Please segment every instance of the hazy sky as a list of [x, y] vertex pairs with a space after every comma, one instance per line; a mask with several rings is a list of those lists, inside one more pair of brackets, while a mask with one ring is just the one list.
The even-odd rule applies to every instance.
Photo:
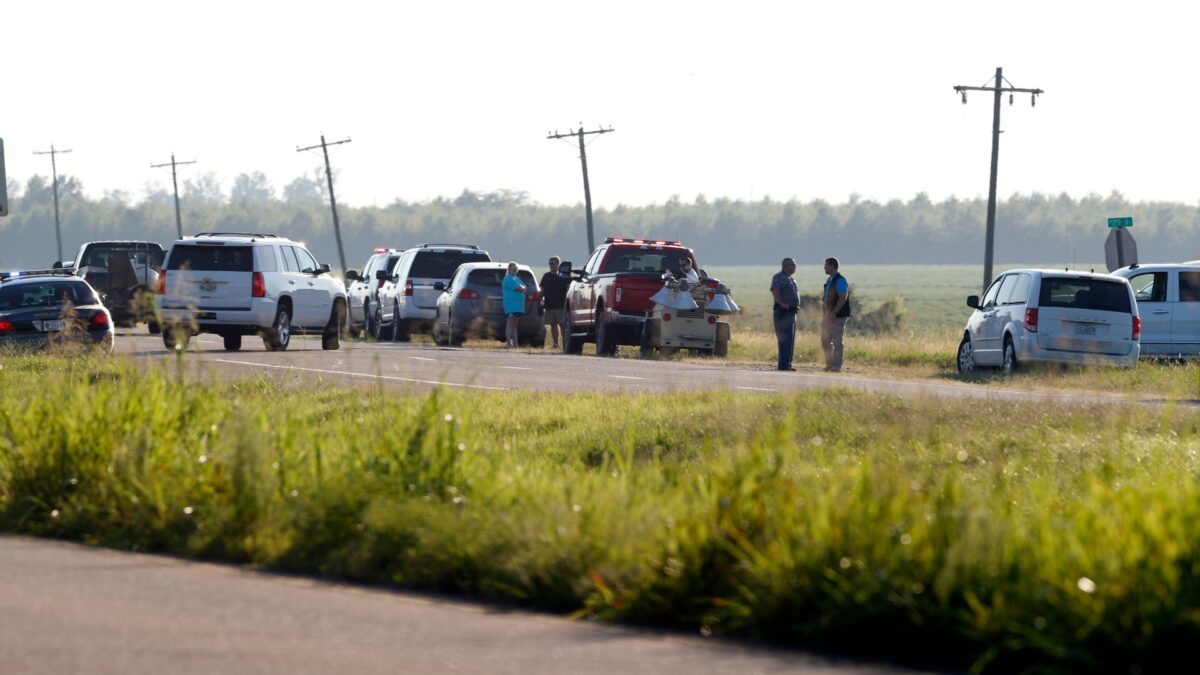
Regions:
[[1033, 109], [1024, 95], [1002, 109], [999, 194], [1120, 191], [1132, 199], [1200, 200], [1200, 89], [1195, 84], [1197, 11], [1184, 2], [753, 2], [496, 2], [262, 1], [0, 0], [0, 135], [5, 141], [9, 177], [19, 181], [50, 172], [49, 157], [32, 155], [53, 145], [74, 150], [60, 158], [59, 171], [79, 177], [91, 195], [122, 189], [138, 199], [149, 182], [170, 189], [169, 170], [148, 168], [175, 156], [200, 162], [180, 170], [183, 178], [214, 171], [227, 190], [238, 173], [263, 170], [277, 190], [321, 161], [319, 151], [297, 154], [296, 146], [351, 137], [354, 142], [331, 149], [339, 201], [363, 206], [504, 188], [522, 190], [544, 204], [575, 204], [583, 200], [577, 147], [545, 139], [548, 131], [610, 124], [617, 132], [598, 137], [587, 147], [593, 199], [598, 206], [662, 202], [672, 196], [844, 200], [852, 193], [875, 199], [987, 195], [992, 105], [989, 94], [976, 93], [962, 106], [952, 85], [985, 85], [999, 65], [1013, 86], [1046, 90]]

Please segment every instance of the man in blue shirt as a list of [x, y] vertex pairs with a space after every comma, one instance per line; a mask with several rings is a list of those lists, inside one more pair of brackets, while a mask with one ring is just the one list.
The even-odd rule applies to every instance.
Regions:
[[778, 343], [778, 362], [777, 369], [781, 371], [792, 371], [796, 370], [792, 365], [794, 347], [796, 314], [799, 307], [799, 298], [796, 283], [792, 277], [796, 268], [795, 260], [789, 257], [782, 260], [781, 271], [773, 276], [770, 289], [774, 299], [773, 310], [774, 327]]
[[851, 311], [848, 293], [848, 285], [845, 279], [839, 272], [840, 263], [836, 257], [830, 257], [824, 261], [824, 271], [829, 277], [824, 285], [823, 296], [823, 315], [821, 327], [821, 343], [826, 365], [825, 370], [829, 372], [840, 372], [843, 364], [843, 337], [845, 325]]

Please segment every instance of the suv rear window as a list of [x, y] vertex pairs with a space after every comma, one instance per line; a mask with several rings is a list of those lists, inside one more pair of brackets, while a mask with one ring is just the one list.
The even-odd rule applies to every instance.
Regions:
[[1130, 299], [1126, 284], [1114, 281], [1094, 279], [1043, 278], [1040, 294], [1039, 305], [1043, 307], [1054, 307], [1131, 313]]
[[[479, 269], [471, 272], [468, 278], [468, 284], [474, 286], [482, 286], [499, 288], [502, 284], [502, 282], [507, 273], [506, 269]], [[533, 277], [531, 273], [525, 270], [518, 270], [518, 277], [527, 285], [536, 285]]]
[[176, 244], [171, 250], [167, 270], [177, 270], [184, 269], [196, 271], [228, 271], [249, 272], [253, 271], [253, 248], [245, 246], [220, 246]]
[[408, 277], [424, 278], [449, 279], [461, 264], [469, 262], [490, 262], [490, 258], [486, 252], [474, 250], [446, 250], [442, 251], [432, 250], [420, 250], [414, 254], [414, 260], [408, 273]]

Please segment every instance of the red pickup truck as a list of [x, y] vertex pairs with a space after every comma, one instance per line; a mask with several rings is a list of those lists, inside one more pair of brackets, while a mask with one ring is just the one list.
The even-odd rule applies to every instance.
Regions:
[[[663, 287], [663, 274], [667, 271], [678, 273], [680, 260], [685, 257], [692, 261], [693, 269], [698, 269], [693, 252], [678, 241], [655, 240], [609, 237], [592, 254], [582, 269], [569, 272], [573, 277], [567, 294], [566, 317], [563, 345], [564, 353], [579, 354], [585, 342], [596, 342], [598, 356], [616, 354], [618, 345], [642, 345], [643, 325], [656, 304], [649, 298]], [[572, 263], [564, 262], [561, 266], [570, 270]], [[711, 284], [715, 289], [717, 281], [711, 279]]]

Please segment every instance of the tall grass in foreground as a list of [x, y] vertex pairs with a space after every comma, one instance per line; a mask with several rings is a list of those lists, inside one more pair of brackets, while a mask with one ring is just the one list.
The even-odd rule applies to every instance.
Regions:
[[1198, 662], [1191, 646], [1200, 635], [1200, 419], [1180, 411], [912, 400], [837, 391], [765, 396], [725, 392], [661, 395], [415, 392], [282, 386], [264, 379], [182, 386], [168, 374], [139, 372], [121, 361], [12, 356], [0, 368], [0, 521], [4, 529], [133, 549], [161, 551], [495, 599], [601, 619], [659, 623], [912, 663], [987, 671], [1040, 670], [1154, 671]]

